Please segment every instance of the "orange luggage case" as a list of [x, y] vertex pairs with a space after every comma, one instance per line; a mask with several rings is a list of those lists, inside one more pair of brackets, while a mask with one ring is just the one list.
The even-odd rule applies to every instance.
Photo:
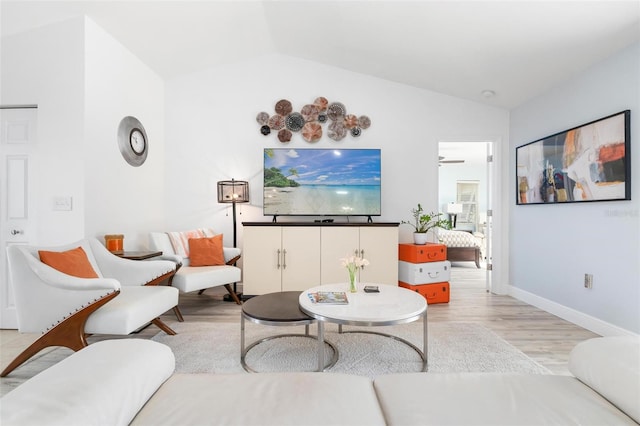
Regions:
[[450, 287], [449, 282], [443, 282], [430, 284], [414, 285], [399, 281], [399, 286], [415, 291], [419, 293], [426, 298], [428, 304], [449, 303], [450, 297]]
[[447, 251], [445, 245], [436, 243], [427, 243], [426, 245], [406, 244], [399, 244], [399, 260], [414, 263], [423, 263], [439, 261], [443, 261], [447, 259]]

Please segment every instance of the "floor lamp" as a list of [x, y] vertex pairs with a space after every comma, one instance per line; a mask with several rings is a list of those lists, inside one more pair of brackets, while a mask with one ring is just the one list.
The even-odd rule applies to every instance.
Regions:
[[[236, 203], [249, 203], [249, 187], [247, 181], [237, 181], [234, 179], [230, 180], [220, 181], [217, 184], [217, 197], [219, 203], [232, 203], [233, 229], [233, 248], [237, 247], [237, 232], [236, 209]], [[224, 295], [224, 301], [233, 301], [229, 295]], [[237, 283], [234, 283], [233, 286], [236, 293]], [[238, 298], [243, 295], [238, 294]]]

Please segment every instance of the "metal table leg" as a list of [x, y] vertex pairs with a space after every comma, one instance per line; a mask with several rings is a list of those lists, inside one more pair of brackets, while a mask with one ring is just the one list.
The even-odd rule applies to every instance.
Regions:
[[423, 318], [423, 344], [424, 364], [423, 371], [426, 372], [428, 371], [428, 330], [427, 311], [425, 311]]
[[241, 358], [244, 357], [245, 353], [245, 317], [244, 313], [242, 314], [241, 315]]
[[323, 372], [325, 367], [324, 354], [324, 321], [317, 321], [318, 327], [318, 333], [317, 337], [318, 345], [318, 372]]

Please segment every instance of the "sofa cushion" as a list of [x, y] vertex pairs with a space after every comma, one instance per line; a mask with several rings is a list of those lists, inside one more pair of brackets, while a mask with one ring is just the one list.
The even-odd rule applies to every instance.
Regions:
[[90, 263], [85, 251], [81, 246], [73, 249], [61, 252], [40, 250], [38, 251], [39, 257], [42, 262], [63, 273], [81, 278], [98, 278], [98, 275]]
[[190, 266], [208, 266], [225, 265], [223, 249], [223, 235], [220, 234], [213, 237], [195, 238], [189, 239], [190, 260]]
[[203, 266], [199, 267], [185, 266], [179, 269], [173, 278], [172, 286], [183, 292], [190, 292], [241, 281], [241, 271], [238, 267], [227, 265], [219, 265], [217, 266]]
[[169, 347], [153, 341], [138, 339], [121, 339], [97, 342], [75, 353], [35, 376], [4, 396], [0, 401], [0, 422], [3, 426], [22, 425], [127, 425], [156, 390], [174, 371], [175, 359]]
[[589, 425], [610, 425], [635, 424], [633, 420], [617, 409], [601, 396], [574, 377], [567, 376], [486, 373], [411, 373], [380, 376], [374, 380], [375, 389], [388, 424], [393, 425], [560, 425], [576, 424]]
[[574, 376], [592, 388], [635, 420], [640, 424], [640, 337], [611, 337], [595, 338], [579, 343], [570, 353], [569, 369]]
[[131, 425], [203, 425], [208, 424], [239, 425], [384, 425], [384, 418], [378, 404], [371, 380], [367, 377], [339, 374], [301, 373], [262, 373], [258, 374], [174, 374], [157, 392], [134, 419]]
[[92, 334], [111, 334], [126, 335], [131, 333], [144, 324], [158, 317], [178, 304], [179, 293], [175, 288], [167, 286], [123, 286], [117, 296], [90, 315], [85, 324], [85, 332]]
[[[164, 232], [149, 232], [149, 248], [152, 250], [162, 251], [163, 255], [168, 255], [177, 256], [177, 254], [174, 249], [170, 239], [168, 233]], [[182, 257], [178, 256], [179, 258], [180, 261]]]

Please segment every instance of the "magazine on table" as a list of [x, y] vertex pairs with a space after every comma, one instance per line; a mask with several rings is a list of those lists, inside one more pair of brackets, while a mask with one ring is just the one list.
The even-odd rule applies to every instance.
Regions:
[[327, 292], [321, 292], [307, 293], [312, 303], [329, 304], [348, 304], [348, 300], [346, 292], [325, 291]]

